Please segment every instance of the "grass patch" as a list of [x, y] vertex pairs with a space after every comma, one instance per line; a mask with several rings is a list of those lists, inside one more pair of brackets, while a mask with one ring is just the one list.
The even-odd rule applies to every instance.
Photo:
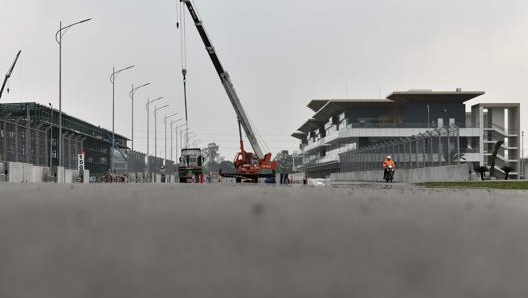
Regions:
[[431, 188], [463, 188], [492, 189], [499, 189], [522, 190], [528, 190], [528, 181], [474, 181], [472, 182], [430, 182], [420, 183], [419, 185]]

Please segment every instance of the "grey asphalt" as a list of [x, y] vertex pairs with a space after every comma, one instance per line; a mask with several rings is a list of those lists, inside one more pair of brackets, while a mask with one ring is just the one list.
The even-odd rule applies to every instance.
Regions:
[[171, 297], [267, 297], [528, 297], [528, 192], [517, 191], [455, 190], [430, 190], [408, 185], [362, 184], [338, 187], [227, 185], [28, 185], [0, 184], [0, 297], [98, 298]]

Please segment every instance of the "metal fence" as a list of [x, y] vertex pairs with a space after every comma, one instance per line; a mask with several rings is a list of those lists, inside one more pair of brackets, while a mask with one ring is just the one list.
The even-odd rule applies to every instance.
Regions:
[[389, 155], [392, 156], [397, 168], [408, 169], [458, 164], [463, 158], [461, 151], [459, 127], [455, 126], [445, 128], [435, 129], [415, 136], [404, 138], [393, 139], [340, 154], [340, 172], [350, 172], [372, 170], [377, 170], [381, 168], [383, 160]]
[[145, 160], [146, 154], [139, 152], [130, 150], [127, 152], [128, 160], [128, 171], [131, 172], [140, 173], [145, 172]]
[[80, 136], [74, 133], [66, 132], [63, 135], [63, 166], [68, 169], [77, 169], [78, 165], [78, 153], [82, 152], [84, 148], [83, 147], [83, 143], [86, 137]]
[[36, 127], [32, 127], [29, 122], [24, 119], [0, 119], [0, 160], [6, 162], [6, 161], [30, 163], [43, 166], [49, 164], [49, 149], [47, 145], [48, 133], [49, 131], [42, 124]]
[[[8, 116], [4, 118], [0, 118], [0, 162], [21, 162], [41, 166], [49, 166], [51, 161], [54, 166], [58, 164], [58, 130], [56, 126], [52, 126], [48, 123], [38, 123], [35, 121], [29, 121], [22, 117], [18, 118]], [[74, 132], [63, 131], [63, 166], [68, 169], [77, 169], [78, 153], [82, 152], [84, 148], [83, 143], [87, 138]], [[163, 158], [150, 156], [148, 169], [146, 169], [145, 160], [146, 154], [139, 152], [130, 150], [127, 152], [128, 158], [128, 171], [141, 173], [147, 171], [151, 173], [160, 173], [163, 162]], [[174, 161], [168, 160], [165, 163], [165, 173], [171, 175], [177, 172], [177, 165]]]
[[[53, 132], [54, 137], [50, 138], [51, 127], [45, 123], [35, 124], [35, 122], [30, 122], [23, 118], [5, 118], [0, 120], [0, 161], [7, 162], [20, 162], [27, 163], [39, 166], [50, 166], [50, 158], [55, 161], [57, 160], [57, 144], [56, 139], [57, 131]], [[85, 138], [70, 132], [65, 132], [63, 135], [63, 152], [64, 156], [63, 163], [65, 168], [72, 169], [77, 167], [77, 154], [83, 150], [83, 142]]]
[[[128, 172], [144, 173], [147, 168], [145, 163], [146, 157], [145, 153], [129, 150], [128, 153]], [[161, 173], [161, 167], [163, 164], [163, 158], [149, 156], [148, 172], [153, 173]], [[165, 160], [165, 172], [167, 175], [171, 175], [177, 172], [177, 167], [173, 160]]]

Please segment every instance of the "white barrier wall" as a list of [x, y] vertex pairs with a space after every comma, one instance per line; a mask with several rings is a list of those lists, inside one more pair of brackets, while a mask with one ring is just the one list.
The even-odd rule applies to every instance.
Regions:
[[49, 173], [49, 169], [48, 167], [32, 166], [32, 178], [30, 182], [37, 183], [46, 182], [48, 181]]
[[5, 163], [1, 162], [0, 163], [0, 182], [7, 182], [6, 168], [6, 167]]
[[88, 169], [84, 169], [83, 172], [83, 179], [82, 183], [84, 184], [88, 184], [91, 182], [89, 181], [90, 175], [90, 171]]
[[[4, 164], [0, 164], [0, 182], [5, 181], [13, 183], [38, 183], [49, 182], [66, 183], [79, 182], [79, 170], [64, 169], [63, 167], [53, 167], [52, 171], [47, 167], [35, 166], [31, 164], [16, 162], [8, 162]], [[84, 183], [89, 183], [89, 170], [84, 170], [84, 177], [86, 177]], [[50, 173], [54, 176], [53, 180], [50, 180]]]
[[8, 180], [6, 181], [13, 183], [18, 183], [27, 182], [25, 181], [24, 172], [24, 165], [23, 163], [15, 162], [7, 162], [6, 166], [8, 175]]
[[69, 169], [65, 169], [64, 172], [64, 183], [71, 183], [73, 182], [74, 170]]
[[18, 183], [25, 183], [33, 181], [33, 165], [24, 163], [16, 162], [7, 162], [6, 166], [7, 172], [7, 182]]
[[56, 166], [58, 167], [54, 167], [53, 169], [56, 179], [55, 177], [57, 183], [65, 183], [65, 171], [64, 167], [60, 167]]
[[[395, 173], [394, 182], [448, 182], [467, 181], [471, 180], [472, 164], [461, 164], [459, 165], [454, 165], [437, 167], [433, 167], [413, 169], [397, 169]], [[331, 181], [334, 182], [359, 181], [382, 181], [383, 175], [383, 169], [373, 171], [363, 171], [331, 174]]]

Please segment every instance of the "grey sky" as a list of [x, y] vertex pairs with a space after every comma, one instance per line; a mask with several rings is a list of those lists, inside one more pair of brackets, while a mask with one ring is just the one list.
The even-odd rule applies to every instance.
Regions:
[[[522, 118], [527, 114], [525, 82], [528, 77], [528, 18], [528, 2], [513, 0], [500, 1], [480, 0], [424, 0], [320, 1], [310, 0], [254, 1], [232, 0], [193, 0], [224, 66], [229, 73], [250, 118], [273, 154], [282, 149], [297, 150], [298, 142], [289, 135], [313, 114], [305, 106], [312, 98], [376, 98], [392, 92], [413, 89], [453, 90], [458, 87], [468, 90], [483, 90], [487, 94], [473, 101], [521, 102]], [[116, 80], [116, 132], [130, 137], [130, 101], [128, 94], [132, 84], [153, 83], [136, 93], [135, 116], [135, 148], [146, 152], [146, 115], [144, 107], [147, 98], [165, 97], [163, 103], [172, 105], [165, 112], [184, 114], [180, 66], [179, 33], [176, 28], [176, 0], [61, 0], [5, 0], [2, 4], [0, 23], [2, 42], [0, 49], [0, 76], [6, 72], [18, 50], [23, 50], [10, 82], [11, 92], [2, 98], [2, 102], [31, 101], [58, 106], [58, 44], [53, 40], [61, 19], [64, 25], [86, 18], [93, 18], [91, 22], [72, 27], [63, 37], [63, 111], [111, 130], [111, 86], [109, 79], [113, 66], [119, 68], [135, 64], [135, 69], [120, 74]], [[230, 160], [238, 149], [236, 117], [193, 24], [187, 15], [187, 54], [190, 127], [198, 136], [200, 147], [212, 141], [220, 144], [220, 153]], [[163, 121], [158, 121], [158, 148], [162, 147]], [[528, 122], [522, 121], [523, 130], [528, 130]]]

